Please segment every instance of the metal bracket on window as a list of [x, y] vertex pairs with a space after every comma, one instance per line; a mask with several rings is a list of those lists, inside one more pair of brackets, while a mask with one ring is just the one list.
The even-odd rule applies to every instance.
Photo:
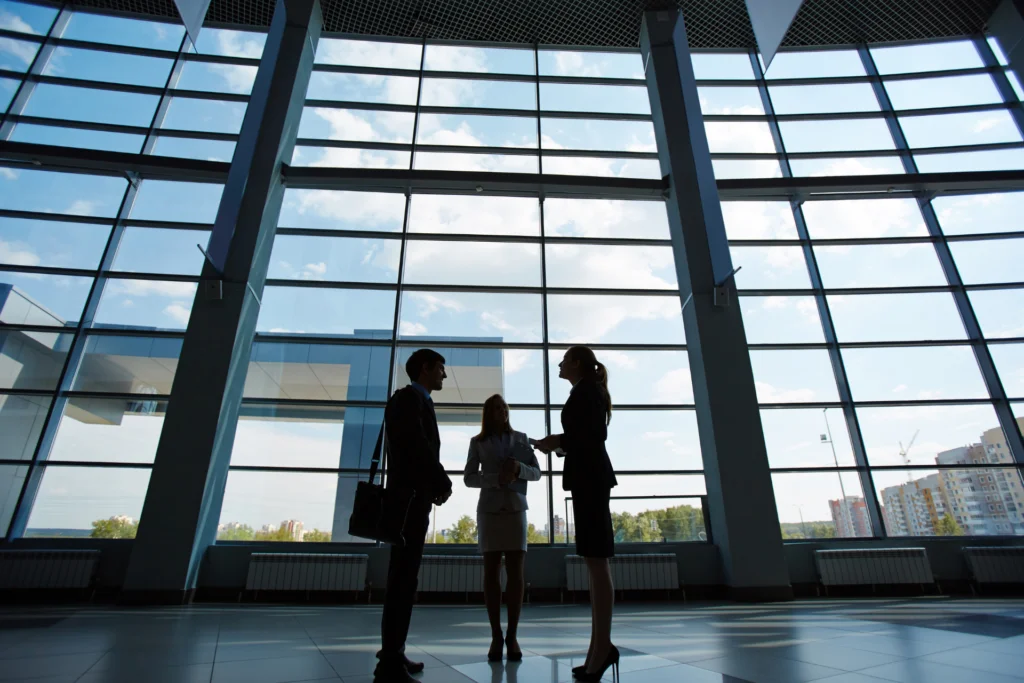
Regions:
[[[225, 281], [223, 273], [214, 263], [206, 250], [199, 243], [196, 247], [200, 250], [208, 264], [211, 266], [218, 277], [215, 279], [209, 279], [201, 280], [203, 290], [209, 300], [223, 300], [223, 285]], [[250, 283], [246, 280], [245, 284], [248, 290], [256, 301], [257, 305], [261, 307], [261, 302], [260, 298]]]
[[714, 299], [713, 303], [715, 307], [722, 308], [728, 307], [730, 303], [729, 296], [729, 292], [727, 284], [730, 279], [734, 278], [735, 274], [741, 270], [742, 266], [737, 266], [720, 282], [715, 284], [714, 293]]

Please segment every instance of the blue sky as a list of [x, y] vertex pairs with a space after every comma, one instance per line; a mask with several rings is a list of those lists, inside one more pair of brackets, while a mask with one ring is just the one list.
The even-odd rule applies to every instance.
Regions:
[[[317, 63], [418, 69], [424, 60], [421, 104], [521, 110], [524, 116], [422, 114], [416, 142], [465, 147], [467, 153], [416, 153], [415, 168], [538, 172], [536, 156], [469, 153], [479, 146], [655, 152], [651, 122], [545, 117], [544, 111], [647, 114], [650, 106], [644, 86], [544, 83], [538, 93], [534, 82], [446, 79], [444, 72], [534, 75], [534, 53], [529, 50], [440, 46], [408, 44], [322, 39]], [[539, 244], [416, 239], [406, 246], [405, 285], [540, 286], [543, 276], [551, 287], [661, 289], [666, 296], [550, 295], [546, 301], [551, 343], [685, 344], [670, 247], [548, 244], [543, 274]], [[398, 336], [493, 337], [512, 343], [539, 343], [544, 335], [540, 294], [408, 292], [298, 287], [267, 288], [258, 331], [375, 336], [391, 328], [400, 303]], [[94, 324], [185, 329], [196, 284], [131, 278], [131, 272], [197, 276], [206, 230], [128, 228], [119, 246], [99, 306]], [[843, 354], [855, 400], [967, 399], [986, 395], [968, 346], [911, 349], [847, 349]], [[748, 340], [755, 343], [820, 343], [824, 339], [813, 298], [771, 292], [811, 286], [800, 247], [735, 245], [739, 287], [766, 291], [740, 299]], [[964, 329], [949, 293], [883, 295], [863, 293], [827, 297], [840, 342], [964, 339]], [[396, 238], [280, 235], [275, 242], [269, 276], [284, 280], [397, 284], [401, 242]], [[898, 443], [920, 429], [913, 462], [933, 464], [936, 452], [975, 441], [997, 422], [990, 406], [863, 408], [858, 413], [872, 464], [897, 464]], [[83, 527], [97, 517], [140, 512], [147, 469], [98, 470], [48, 469], [31, 527]], [[301, 518], [308, 527], [331, 527], [336, 475], [235, 473], [230, 476], [222, 519], [260, 525]], [[617, 412], [608, 445], [618, 469], [700, 469], [700, 450], [692, 410]], [[868, 112], [880, 110], [869, 85], [788, 86], [770, 84], [775, 79], [865, 74], [856, 51], [778, 55], [766, 75], [777, 113]], [[127, 181], [26, 169], [0, 169], [0, 208], [110, 219], [117, 212]], [[814, 246], [826, 288], [944, 284], [934, 248], [925, 244]], [[783, 122], [780, 129], [787, 151], [836, 151], [836, 158], [792, 162], [797, 175], [899, 173], [896, 157], [844, 158], [843, 151], [895, 148], [882, 118], [860, 120]], [[539, 236], [539, 202], [524, 198], [413, 196], [409, 233]], [[344, 427], [339, 418], [317, 421], [241, 420], [236, 440], [235, 463], [336, 467]], [[110, 226], [3, 218], [0, 222], [0, 264], [96, 269]], [[399, 233], [406, 208], [401, 194], [287, 191], [280, 226]], [[669, 238], [664, 212], [658, 203], [548, 199], [543, 212], [548, 236]], [[616, 403], [684, 405], [694, 400], [684, 351], [603, 351]], [[802, 209], [813, 238], [926, 236], [921, 214], [913, 200], [808, 201]], [[828, 416], [840, 465], [852, 463], [852, 450], [839, 409], [763, 410], [770, 462], [777, 467], [830, 465], [832, 448], [819, 440]], [[69, 412], [62, 421], [51, 458], [151, 463], [162, 419], [134, 413], [115, 426], [76, 421]], [[833, 401], [839, 396], [825, 350], [752, 351], [759, 399], [781, 404]], [[43, 84], [35, 88], [24, 114], [149, 127], [158, 96]], [[415, 121], [411, 113], [308, 106], [299, 136], [335, 140], [411, 143]], [[44, 69], [50, 75], [163, 88], [173, 60], [59, 47]], [[1021, 141], [1006, 110], [966, 114], [899, 118], [912, 147]], [[212, 224], [221, 192], [218, 185], [144, 181], [131, 215], [132, 219]], [[948, 235], [1018, 230], [1024, 193], [938, 198], [932, 203]], [[421, 86], [415, 76], [313, 73], [310, 99], [414, 105]], [[994, 103], [999, 95], [988, 75], [886, 82], [896, 109]], [[1024, 238], [950, 243], [960, 274], [968, 284], [1019, 282]], [[176, 50], [183, 36], [181, 27], [75, 13], [64, 37]], [[969, 41], [871, 50], [882, 74], [980, 66], [980, 57]], [[65, 322], [79, 319], [91, 282], [88, 277], [0, 272], [1, 276]], [[836, 474], [795, 474], [774, 477], [782, 521], [828, 518], [827, 500], [840, 494]], [[792, 213], [784, 202], [726, 202], [723, 210], [730, 239], [796, 239]], [[540, 74], [643, 79], [640, 54], [541, 51]], [[171, 100], [162, 128], [232, 133], [240, 128], [245, 103], [178, 97]], [[513, 403], [542, 403], [544, 362], [554, 378], [559, 352], [508, 348], [503, 354], [505, 391]], [[1023, 290], [970, 292], [982, 328], [989, 337], [1024, 337]], [[139, 152], [143, 136], [21, 124], [13, 140]], [[256, 67], [188, 62], [176, 85], [182, 89], [244, 96], [251, 89]], [[301, 165], [409, 168], [409, 152], [300, 147], [292, 162]], [[768, 125], [759, 121], [707, 122], [711, 152], [775, 152]], [[658, 178], [656, 160], [547, 157], [544, 172]], [[965, 154], [915, 155], [922, 170], [1022, 168], [1024, 149]], [[753, 83], [699, 88], [704, 114], [764, 114]], [[264, 38], [258, 34], [205, 29], [197, 47], [199, 53], [259, 58]], [[704, 493], [702, 477], [621, 477], [620, 495]], [[692, 59], [698, 79], [752, 79], [748, 55], [698, 54]], [[154, 153], [230, 161], [234, 143], [158, 137]], [[53, 10], [0, 1], [0, 27], [25, 33], [45, 34]], [[1024, 398], [1024, 345], [991, 346], [1008, 394]], [[768, 177], [781, 174], [776, 161], [715, 161], [718, 177]], [[37, 43], [0, 38], [0, 67], [25, 72]], [[473, 425], [443, 427], [445, 464], [461, 468]], [[453, 501], [437, 512], [439, 528], [474, 510], [474, 492], [458, 488]], [[542, 411], [515, 411], [514, 424], [534, 436], [543, 433]], [[546, 524], [544, 486], [531, 486], [531, 521]], [[0, 79], [0, 106], [5, 107], [17, 83]], [[569, 386], [553, 378], [551, 402], [564, 401]], [[842, 480], [848, 494], [859, 495], [859, 480], [853, 474]]]

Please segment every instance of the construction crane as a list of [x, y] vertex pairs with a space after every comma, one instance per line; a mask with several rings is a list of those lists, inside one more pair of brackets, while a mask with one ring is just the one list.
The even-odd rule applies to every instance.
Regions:
[[[908, 467], [911, 465], [908, 454], [920, 432], [919, 428], [910, 440], [906, 447], [904, 447], [902, 441], [899, 442], [900, 448], [900, 454], [903, 464]], [[912, 481], [912, 472], [908, 470], [907, 475], [908, 483]]]

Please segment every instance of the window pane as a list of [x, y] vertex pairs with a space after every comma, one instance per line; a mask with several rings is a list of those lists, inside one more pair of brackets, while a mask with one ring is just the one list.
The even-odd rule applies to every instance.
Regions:
[[408, 143], [412, 141], [414, 114], [401, 112], [354, 110], [331, 108], [304, 108], [299, 128], [299, 137], [309, 139], [321, 139], [369, 142]]
[[[835, 77], [848, 76], [861, 76], [866, 73], [857, 50], [828, 50], [816, 51], [800, 50], [798, 51], [783, 51], [776, 54], [765, 74], [766, 79]], [[765, 63], [761, 58], [762, 68]]]
[[624, 86], [552, 83], [540, 83], [541, 111], [561, 111], [607, 113], [650, 114], [650, 104], [646, 88], [642, 86]]
[[123, 234], [111, 270], [116, 271], [166, 274], [199, 275], [202, 269], [204, 257], [197, 247], [208, 243], [210, 232], [202, 231], [128, 227]]
[[810, 281], [803, 252], [800, 247], [760, 247], [732, 246], [730, 250], [734, 267], [743, 267], [734, 277], [739, 289], [789, 289], [810, 288]]
[[798, 237], [791, 207], [788, 202], [725, 201], [721, 203], [726, 232], [729, 240], [762, 239], [794, 239]]
[[831, 402], [839, 401], [831, 363], [827, 350], [811, 350], [751, 350], [749, 354], [753, 370], [758, 401], [763, 404]]
[[1024, 344], [990, 344], [988, 347], [994, 361], [1006, 394], [1014, 398], [1024, 398]]
[[160, 127], [166, 129], [237, 134], [240, 130], [247, 103], [179, 97], [172, 97], [168, 105], [166, 115]]
[[1007, 149], [1003, 150], [938, 154], [913, 154], [919, 172], [925, 173], [1003, 170], [1015, 170], [1024, 168], [1024, 149]]
[[[597, 352], [597, 359], [607, 366], [609, 377], [609, 387], [614, 406], [655, 404], [674, 405], [692, 404], [694, 400], [687, 351], [622, 351], [602, 350]], [[565, 353], [565, 349], [552, 349], [549, 353], [550, 400], [552, 405], [561, 405], [567, 400], [571, 386], [568, 381], [558, 378], [558, 365]]]
[[173, 182], [147, 179], [141, 184], [131, 211], [131, 218], [137, 220], [177, 221], [180, 222], [213, 224], [218, 208], [224, 186], [217, 184], [182, 182]]
[[427, 44], [424, 60], [424, 70], [433, 71], [483, 72], [492, 73], [519, 74], [531, 75], [535, 73], [533, 50], [484, 47], [455, 46]]
[[72, 147], [82, 149], [93, 149], [129, 153], [140, 153], [145, 136], [96, 131], [82, 130], [54, 126], [19, 123], [14, 128], [11, 141]]
[[[83, 12], [73, 12], [62, 36], [64, 38], [92, 42], [99, 42], [145, 48], [178, 51], [185, 29], [180, 24], [168, 22], [147, 21], [122, 17]], [[45, 33], [49, 23], [48, 19], [36, 32]]]
[[752, 344], [767, 343], [821, 343], [825, 341], [816, 303], [814, 297], [792, 297], [771, 296], [767, 297], [739, 297], [747, 342]]
[[751, 178], [761, 178], [782, 177], [781, 169], [777, 160], [752, 161], [748, 160], [734, 160], [712, 159], [713, 169], [716, 179]]
[[[543, 404], [543, 352], [539, 350], [452, 347], [430, 343], [428, 347], [446, 357], [445, 369], [447, 376], [442, 390], [432, 392], [432, 399], [439, 404], [447, 403], [481, 405], [492, 395], [499, 394], [510, 404]], [[406, 386], [410, 381], [405, 370], [405, 364], [416, 349], [412, 347], [401, 347], [396, 354], [394, 374], [396, 388]], [[474, 434], [479, 432], [480, 410], [473, 408], [467, 421]], [[461, 468], [465, 464], [466, 450], [462, 449], [457, 467]], [[464, 419], [452, 412], [452, 419]]]
[[117, 279], [111, 278], [106, 284], [102, 293], [94, 322], [95, 326], [106, 327], [150, 328], [176, 330], [184, 330], [187, 326], [197, 287], [195, 282], [183, 282], [148, 280]]
[[86, 341], [80, 366], [74, 377], [72, 389], [79, 391], [138, 394], [170, 394], [182, 343], [182, 339], [104, 336], [89, 336]]
[[384, 401], [389, 397], [386, 389], [390, 347], [259, 341], [253, 345], [244, 392], [246, 398], [263, 398], [328, 401]]
[[835, 121], [826, 120], [818, 121], [779, 121], [780, 130], [787, 151], [791, 153], [806, 152], [849, 151], [894, 149], [894, 144], [887, 125], [882, 118]]
[[[4, 439], [0, 441], [0, 459], [9, 460], [32, 460], [51, 400], [49, 397], [9, 394], [0, 394], [0, 430], [4, 435]], [[5, 350], [0, 357], [0, 359], [8, 355]], [[4, 478], [0, 476], [0, 482]], [[4, 486], [0, 485], [0, 491]]]
[[643, 61], [639, 51], [618, 52], [565, 51], [539, 50], [538, 55], [540, 75], [558, 76], [644, 79]]
[[434, 145], [513, 147], [537, 148], [537, 126], [536, 119], [524, 117], [507, 117], [480, 115], [420, 114], [417, 136], [417, 144]]
[[649, 239], [670, 239], [665, 203], [658, 201], [639, 201], [547, 198], [543, 204], [545, 231], [546, 235], [564, 237], [603, 237]]
[[[988, 393], [983, 382], [972, 350], [967, 346], [953, 347], [873, 348], [844, 349], [842, 353], [853, 398], [860, 401], [905, 401], [935, 399], [988, 398]], [[936, 372], [936, 368], [942, 368], [941, 374]]]
[[[383, 417], [383, 408], [344, 408], [333, 406], [253, 405], [243, 404], [237, 426], [231, 458], [231, 466], [307, 467], [311, 468], [368, 467]], [[386, 374], [387, 362], [385, 358], [384, 367]]]
[[418, 170], [446, 170], [479, 172], [532, 173], [538, 173], [538, 161], [536, 155], [510, 155], [490, 154], [417, 152], [414, 159], [414, 168]]
[[992, 440], [999, 441], [1002, 437], [995, 411], [991, 405], [918, 406], [896, 407], [857, 407], [858, 419], [870, 466], [935, 465], [937, 454], [957, 449], [963, 445]]
[[831, 113], [878, 111], [880, 107], [871, 84], [867, 83], [847, 84], [802, 86], [770, 86], [769, 91], [775, 113], [780, 115], [793, 114]]
[[886, 90], [893, 106], [896, 110], [909, 109], [977, 105], [1001, 103], [1002, 99], [991, 77], [986, 74], [976, 75], [908, 80], [892, 80], [885, 83]]
[[422, 49], [418, 41], [406, 43], [327, 38], [323, 37], [319, 41], [314, 61], [319, 64], [332, 64], [418, 70], [420, 66]]
[[1024, 239], [1002, 239], [995, 240], [951, 242], [949, 246], [964, 284], [978, 284], [1008, 282], [1019, 282], [1024, 280], [1024, 274], [1021, 270], [1021, 265], [1024, 261]]
[[84, 307], [92, 282], [91, 278], [56, 275], [41, 275], [0, 271], [0, 322], [15, 325], [42, 325], [64, 327], [73, 327], [78, 321]]
[[133, 537], [141, 513], [150, 475], [149, 468], [91, 468], [50, 466], [45, 468], [42, 480], [32, 508], [25, 533], [25, 537], [111, 537], [109, 531], [95, 523], [114, 518], [128, 517], [129, 537]]
[[18, 86], [18, 82], [12, 79], [0, 78], [0, 113], [5, 113], [15, 93]]
[[[663, 410], [655, 411], [633, 410], [614, 411], [608, 430], [606, 446], [614, 468], [618, 471], [641, 470], [702, 470], [703, 464], [698, 435], [696, 413], [691, 410]], [[556, 410], [552, 415], [552, 427], [556, 433], [561, 431], [559, 424], [559, 414]], [[561, 471], [564, 466], [564, 458], [553, 458], [555, 470]]]
[[[29, 34], [42, 35], [47, 33], [53, 20], [58, 12], [57, 8], [17, 2], [10, 2], [4, 1], [3, 8], [5, 29], [16, 32]], [[78, 15], [72, 15], [72, 22], [68, 29], [70, 29]]]
[[749, 57], [746, 53], [726, 53], [725, 52], [691, 52], [691, 62], [697, 79], [724, 79], [734, 80], [753, 79], [754, 75]]
[[[1024, 519], [1020, 516], [1024, 499], [1024, 488], [1017, 470], [987, 469], [951, 469], [878, 472], [874, 479], [885, 513], [884, 517], [887, 533], [892, 536], [941, 536], [1024, 535]], [[975, 447], [964, 447], [950, 452], [969, 451]]]
[[[462, 486], [457, 482], [452, 496], [443, 506], [434, 507], [430, 526], [427, 533], [426, 542], [430, 544], [436, 543], [477, 544], [476, 511], [479, 495], [477, 490]], [[527, 513], [528, 524], [533, 530], [533, 539], [540, 537], [547, 543], [548, 510], [547, 493], [548, 480], [545, 476], [538, 481], [529, 483], [527, 491], [528, 506]], [[465, 458], [463, 453], [463, 462], [458, 469], [461, 473]], [[453, 473], [453, 478], [458, 479], [458, 473]], [[468, 443], [468, 436], [463, 435], [464, 440]]]
[[661, 344], [684, 344], [685, 340], [681, 311], [681, 301], [678, 295], [664, 296], [548, 295], [548, 320], [549, 340], [554, 343]]
[[347, 74], [315, 71], [311, 74], [307, 98], [314, 99], [370, 103], [381, 103], [407, 105], [416, 105], [418, 90], [418, 79], [414, 77]]
[[[8, 70], [22, 73], [26, 72], [34, 59], [39, 48], [39, 42], [17, 40], [10, 38], [0, 38], [0, 69]], [[6, 18], [0, 13], [0, 21]], [[6, 26], [10, 21], [5, 21], [3, 25]]]
[[410, 152], [402, 151], [372, 150], [332, 148], [321, 148], [296, 145], [290, 165], [297, 166], [350, 167], [365, 168], [385, 168], [406, 169], [410, 167]]
[[671, 247], [647, 246], [619, 246], [568, 244], [546, 246], [547, 283], [549, 287], [648, 289], [678, 290], [673, 253]]
[[962, 41], [873, 48], [869, 50], [878, 70], [882, 74], [909, 73], [982, 67], [983, 63], [972, 43], [966, 40]]
[[228, 93], [248, 95], [251, 91], [256, 75], [258, 67], [232, 64], [216, 64], [187, 61], [183, 64], [176, 88], [180, 89], [224, 93]]
[[401, 232], [405, 213], [405, 195], [398, 193], [379, 193], [321, 190], [299, 190], [286, 189], [278, 226], [331, 230], [364, 230], [394, 232]]
[[476, 107], [511, 109], [536, 109], [537, 101], [535, 83], [502, 81], [441, 79], [437, 78], [423, 78], [419, 103], [423, 106]]
[[72, 335], [14, 330], [2, 330], [0, 334], [0, 389], [31, 390], [51, 390], [55, 389], [71, 343]]
[[174, 60], [58, 46], [54, 49], [51, 57], [42, 71], [43, 75], [114, 83], [157, 87], [164, 88]]
[[841, 158], [797, 159], [790, 159], [791, 170], [794, 176], [801, 177], [820, 177], [850, 175], [868, 175], [901, 174], [906, 172], [899, 157]]
[[[222, 534], [229, 529], [235, 532], [233, 537], [242, 538], [250, 533], [254, 541], [301, 541], [306, 533], [313, 531], [333, 532], [336, 497], [340, 478], [347, 475], [295, 472], [269, 472], [232, 470], [228, 472], [218, 530]], [[338, 529], [338, 534], [347, 533], [347, 529]], [[343, 522], [347, 524], [348, 514]]]
[[814, 248], [824, 287], [829, 288], [908, 286], [934, 286], [947, 284], [932, 244], [901, 244], [893, 245], [818, 246]]
[[96, 269], [98, 265], [110, 231], [110, 225], [103, 225], [0, 217], [0, 263], [22, 265]]
[[461, 285], [540, 286], [540, 244], [485, 242], [461, 242], [408, 240], [406, 247], [404, 282], [408, 284], [431, 285]]
[[[653, 123], [641, 121], [621, 121], [542, 118], [542, 147], [546, 149], [600, 150], [611, 151], [656, 152]], [[535, 121], [526, 119], [530, 124], [535, 126]]]
[[884, 237], [927, 236], [928, 232], [917, 204], [914, 199], [894, 199], [872, 200], [859, 199], [853, 200], [807, 201], [802, 207], [809, 234], [812, 239], [865, 238]]
[[772, 482], [784, 540], [871, 537], [870, 520], [858, 474], [851, 472], [811, 473], [772, 473]]
[[917, 294], [884, 294], [831, 295], [827, 298], [838, 342], [899, 341], [965, 339], [966, 335], [952, 295], [948, 293], [921, 293]]
[[1008, 289], [1006, 290], [991, 290], [969, 291], [968, 295], [984, 336], [988, 338], [1013, 337], [1024, 337], [1024, 289]]
[[1004, 232], [1016, 231], [1020, 229], [1020, 217], [1024, 212], [1024, 192], [1001, 193], [940, 197], [933, 199], [932, 204], [937, 214], [942, 230], [946, 234], [966, 234]]
[[329, 237], [318, 237], [303, 235], [278, 235], [275, 239], [268, 274], [268, 278], [283, 279], [386, 283], [397, 283], [400, 249], [400, 240]]
[[699, 87], [698, 92], [701, 110], [704, 115], [764, 115], [764, 110], [759, 90], [754, 87]]
[[509, 235], [539, 236], [540, 232], [540, 202], [535, 198], [484, 196], [442, 195], [416, 194], [412, 197], [410, 210], [409, 231], [415, 233]]
[[230, 141], [207, 140], [156, 135], [154, 147], [151, 153], [155, 155], [184, 158], [226, 162], [228, 163], [232, 160], [235, 148], [235, 143]]
[[428, 336], [435, 341], [443, 340], [452, 342], [467, 341], [521, 342], [536, 343], [541, 341], [541, 298], [539, 294], [508, 294], [453, 292], [404, 292], [402, 298], [399, 335], [402, 340]]
[[762, 121], [745, 122], [735, 121], [711, 121], [704, 124], [710, 151], [714, 153], [776, 153], [776, 148], [768, 124]]
[[775, 468], [824, 467], [855, 466], [855, 462], [846, 421], [841, 408], [825, 409], [764, 409], [760, 411], [762, 425], [770, 466]]
[[395, 291], [268, 286], [264, 289], [257, 332], [292, 334], [320, 334], [365, 339], [391, 339], [394, 322]]
[[1021, 135], [1008, 111], [1004, 110], [994, 110], [985, 112], [974, 112], [963, 114], [950, 114], [931, 116], [915, 116], [899, 117], [899, 122], [909, 145], [913, 148], [996, 143], [1021, 141]]
[[584, 176], [638, 178], [657, 179], [662, 177], [659, 163], [655, 160], [639, 159], [617, 159], [581, 157], [559, 157], [545, 154], [543, 160], [543, 170], [545, 174], [575, 175]]
[[261, 57], [266, 39], [266, 33], [210, 28], [203, 31], [195, 48], [198, 53], [234, 57], [257, 59]]
[[[71, 398], [66, 401], [55, 440], [47, 459], [55, 461], [141, 463], [152, 463], [156, 453], [167, 403], [155, 401], [87, 398]], [[99, 473], [105, 470], [89, 470]]]
[[159, 97], [152, 95], [39, 83], [35, 88], [24, 109], [24, 115], [69, 120], [148, 127], [152, 119]]

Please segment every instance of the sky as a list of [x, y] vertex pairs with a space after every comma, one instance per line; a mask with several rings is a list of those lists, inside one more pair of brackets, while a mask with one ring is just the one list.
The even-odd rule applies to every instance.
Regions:
[[[437, 241], [437, 234], [540, 237], [542, 208], [535, 198], [412, 196], [400, 302], [393, 290], [272, 286], [264, 291], [258, 332], [388, 338], [399, 305], [397, 337], [494, 337], [510, 344], [537, 344], [545, 339], [541, 294], [430, 291], [437, 285], [651, 289], [645, 296], [548, 295], [546, 299], [549, 343], [685, 344], [666, 215], [660, 202], [554, 199], [544, 202], [543, 223], [547, 236], [667, 240], [665, 245], [547, 244], [542, 265], [539, 242]], [[468, 153], [475, 147], [655, 152], [652, 122], [558, 118], [545, 111], [650, 114], [644, 86], [541, 83], [539, 109], [531, 50], [437, 46], [322, 39], [316, 63], [425, 70], [426, 78], [313, 72], [299, 137], [389, 144], [416, 143], [467, 147], [467, 153], [401, 151], [299, 146], [291, 160], [295, 165], [539, 172], [536, 155]], [[196, 283], [132, 278], [132, 272], [197, 277], [222, 189], [218, 185], [147, 180], [141, 184], [130, 218], [187, 223], [194, 229], [128, 227], [120, 240], [93, 324], [184, 331]], [[405, 198], [400, 194], [289, 190], [279, 220], [280, 227], [352, 231], [350, 236], [277, 235], [268, 276], [277, 280], [397, 285]], [[0, 167], [0, 208], [91, 217], [93, 224], [0, 217], [0, 265], [96, 270], [126, 187], [124, 179]], [[686, 351], [601, 351], [617, 407], [607, 445], [617, 470], [701, 470], [701, 458]], [[742, 240], [797, 239], [793, 215], [787, 202], [723, 202], [747, 338], [750, 343], [822, 343], [824, 338], [814, 297], [790, 292], [811, 287], [800, 246], [744, 246]], [[799, 406], [839, 400], [826, 350], [751, 350], [758, 399], [793, 408], [761, 410], [770, 465], [782, 468], [854, 464], [842, 410]], [[844, 348], [843, 358], [855, 401], [986, 398], [987, 393], [969, 347]], [[839, 342], [956, 341], [966, 336], [950, 293], [878, 294], [869, 292], [826, 296]], [[920, 430], [910, 455], [912, 464], [932, 464], [938, 452], [977, 441], [998, 422], [990, 405], [858, 408], [857, 415], [871, 464], [900, 465], [899, 446]], [[87, 528], [91, 520], [121, 514], [138, 517], [150, 472], [144, 467], [112, 469], [48, 468], [28, 526]], [[338, 478], [335, 474], [231, 472], [220, 519], [258, 526], [299, 518], [307, 528], [331, 528]], [[239, 421], [233, 464], [337, 468], [346, 424], [341, 410], [304, 421], [248, 416]], [[944, 285], [935, 249], [926, 242], [877, 245], [814, 245], [813, 254], [828, 289]], [[781, 114], [879, 111], [869, 85], [773, 85], [776, 79], [864, 75], [856, 51], [778, 54], [766, 76], [773, 107]], [[895, 148], [882, 118], [843, 121], [783, 121], [779, 127], [788, 152], [835, 151], [835, 158], [792, 161], [796, 175], [902, 173], [896, 157], [847, 157], [842, 152]], [[72, 405], [62, 417], [49, 459], [151, 464], [162, 423], [161, 414], [126, 414], [118, 425], [83, 422]], [[926, 237], [928, 232], [914, 200], [807, 201], [802, 209], [811, 238]], [[26, 115], [148, 127], [160, 99], [153, 95], [39, 84], [24, 109]], [[545, 432], [543, 366], [548, 362], [552, 406], [564, 402], [569, 386], [555, 377], [561, 350], [502, 350], [502, 385], [513, 410], [513, 426], [537, 437]], [[45, 66], [48, 75], [160, 87], [168, 80], [173, 60], [60, 47]], [[966, 114], [899, 118], [912, 147], [1021, 141], [1020, 133], [1005, 109]], [[1024, 192], [937, 198], [932, 203], [944, 232], [951, 236], [1019, 230]], [[738, 80], [737, 85], [699, 88], [704, 114], [763, 115], [748, 55], [696, 54], [692, 61], [698, 79]], [[887, 92], [896, 110], [999, 102], [989, 75], [887, 81]], [[1019, 282], [1024, 238], [950, 242], [959, 273], [967, 285]], [[61, 321], [79, 320], [91, 286], [91, 276], [0, 271], [0, 283], [12, 284]], [[176, 50], [184, 35], [180, 27], [75, 13], [64, 37]], [[841, 493], [837, 474], [774, 474], [773, 479], [781, 521], [829, 519], [827, 501]], [[871, 49], [882, 74], [974, 67], [983, 63], [971, 42]], [[643, 79], [640, 54], [541, 51], [540, 74]], [[177, 97], [171, 100], [161, 128], [236, 133], [246, 103]], [[995, 289], [968, 294], [988, 338], [1024, 337], [1024, 289]], [[144, 136], [18, 124], [12, 140], [139, 152]], [[189, 62], [181, 71], [177, 88], [245, 96], [252, 87], [256, 66]], [[657, 160], [553, 156], [543, 157], [544, 173], [659, 178]], [[712, 153], [775, 152], [767, 122], [715, 120], [704, 125]], [[914, 156], [921, 171], [1022, 168], [1024, 149]], [[705, 492], [702, 475], [621, 476], [616, 495], [699, 495]], [[264, 39], [260, 34], [204, 29], [196, 50], [204, 54], [259, 58]], [[523, 115], [422, 114], [417, 126], [412, 113], [321, 106], [330, 101], [414, 105], [419, 95], [423, 105], [507, 109]], [[989, 346], [1006, 390], [1024, 416], [1024, 343]], [[230, 161], [234, 143], [157, 136], [154, 154]], [[45, 34], [53, 10], [2, 1], [0, 27], [23, 33]], [[136, 391], [168, 393], [177, 352], [161, 348]], [[774, 160], [714, 160], [717, 177], [770, 177], [782, 174]], [[442, 427], [442, 461], [461, 470], [475, 425]], [[37, 43], [0, 37], [0, 68], [24, 72], [35, 56]], [[455, 478], [456, 494], [437, 514], [438, 529], [475, 510], [475, 495]], [[530, 520], [541, 528], [548, 522], [545, 481], [530, 485]], [[260, 372], [274, 373], [283, 393], [307, 390], [283, 363], [263, 363]], [[430, 75], [449, 71], [523, 75], [526, 81], [457, 80]], [[17, 403], [19, 419], [37, 423], [45, 414], [45, 400]], [[10, 387], [24, 369], [4, 356], [0, 387]], [[31, 457], [31, 445], [0, 445], [3, 458]], [[612, 508], [635, 512], [665, 504], [617, 500]], [[848, 473], [841, 481], [847, 495], [862, 495], [858, 476]], [[0, 78], [0, 107], [6, 107], [17, 84]], [[33, 388], [53, 389], [55, 376], [28, 377]], [[388, 379], [377, 366], [361, 369], [381, 388]], [[560, 479], [555, 475], [555, 513], [565, 515]], [[101, 390], [79, 377], [74, 388]], [[266, 396], [252, 384], [246, 396]]]

